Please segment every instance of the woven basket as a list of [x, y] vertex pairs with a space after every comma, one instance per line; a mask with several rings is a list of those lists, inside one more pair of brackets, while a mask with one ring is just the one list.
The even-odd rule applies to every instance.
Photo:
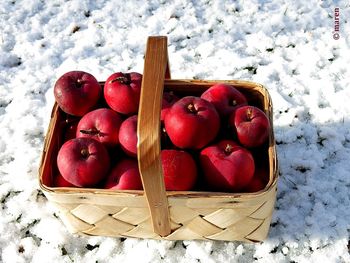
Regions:
[[55, 103], [52, 112], [51, 119], [45, 141], [39, 173], [39, 182], [42, 190], [50, 202], [56, 206], [60, 217], [70, 232], [79, 234], [104, 236], [146, 238], [170, 240], [224, 240], [228, 241], [237, 240], [251, 242], [263, 241], [267, 237], [276, 198], [276, 187], [278, 176], [278, 170], [273, 129], [271, 129], [268, 144], [262, 151], [266, 165], [269, 169], [269, 181], [264, 189], [255, 193], [229, 193], [194, 191], [165, 191], [160, 158], [160, 115], [161, 99], [163, 90], [171, 90], [177, 93], [191, 95], [199, 95], [215, 83], [227, 83], [233, 85], [247, 96], [249, 104], [255, 105], [263, 109], [268, 116], [272, 126], [272, 103], [268, 92], [262, 85], [246, 81], [228, 80], [205, 81], [201, 80], [171, 80], [169, 72], [166, 37], [149, 37], [147, 43], [138, 121], [138, 160], [144, 191], [113, 190], [84, 188], [52, 187], [53, 178], [57, 172], [56, 160], [58, 151], [63, 142], [63, 130], [67, 116]]

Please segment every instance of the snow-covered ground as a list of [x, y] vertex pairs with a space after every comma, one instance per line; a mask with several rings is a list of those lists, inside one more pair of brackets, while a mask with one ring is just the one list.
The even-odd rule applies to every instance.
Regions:
[[[226, 1], [222, 0], [164, 1], [72, 1], [2, 0], [0, 6], [0, 261], [7, 262], [253, 262], [350, 262], [350, 61], [350, 12], [349, 1], [281, 1]], [[270, 92], [274, 105], [274, 124], [280, 168], [277, 203], [268, 239], [264, 243], [248, 244], [237, 242], [163, 241], [74, 236], [69, 234], [38, 187], [38, 166], [53, 102], [53, 85], [59, 76], [68, 70], [85, 70], [103, 81], [114, 71], [143, 71], [143, 57], [148, 35], [168, 35], [171, 70], [173, 78], [226, 79], [242, 79], [255, 81], [264, 84]], [[335, 7], [339, 7], [340, 38], [336, 41], [333, 37]]]

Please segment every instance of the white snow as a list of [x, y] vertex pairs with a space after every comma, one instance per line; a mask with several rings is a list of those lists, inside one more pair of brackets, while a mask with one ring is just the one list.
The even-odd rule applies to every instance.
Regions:
[[[239, 1], [209, 0], [187, 1], [106, 1], [72, 0], [68, 1], [6, 0], [0, 2], [0, 245], [0, 261], [7, 262], [254, 262], [350, 262], [350, 56], [350, 7], [348, 1], [284, 1], [280, 0], [268, 1], [243, 0]], [[70, 70], [83, 70], [91, 73], [99, 80], [104, 80], [114, 71], [143, 71], [143, 58], [146, 40], [149, 35], [167, 35], [172, 78], [227, 79], [246, 79], [264, 84], [270, 92], [274, 105], [274, 125], [280, 168], [277, 202], [268, 238], [261, 244], [248, 244], [237, 242], [184, 241], [164, 241], [95, 237], [83, 237], [69, 234], [38, 187], [38, 166], [51, 111], [54, 102], [53, 85], [59, 76]], [[333, 40], [335, 6], [340, 8], [340, 40]]]

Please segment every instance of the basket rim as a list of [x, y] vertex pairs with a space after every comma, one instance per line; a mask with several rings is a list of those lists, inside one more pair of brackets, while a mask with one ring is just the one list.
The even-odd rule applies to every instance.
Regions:
[[[274, 138], [274, 128], [272, 124], [270, 135], [272, 135], [272, 140], [268, 147], [268, 153], [273, 155], [274, 167], [269, 167], [272, 169], [270, 178], [264, 189], [252, 193], [248, 192], [234, 193], [227, 192], [195, 191], [166, 191], [166, 197], [187, 198], [223, 198], [246, 199], [252, 199], [261, 197], [269, 193], [277, 184], [277, 180], [279, 176], [279, 170], [276, 149], [276, 144]], [[39, 185], [42, 191], [49, 194], [65, 194], [69, 195], [86, 194], [100, 194], [107, 195], [130, 196], [144, 196], [144, 190], [116, 190], [96, 188], [63, 187], [54, 187], [48, 186], [43, 183], [43, 175], [42, 171], [47, 147], [46, 143], [45, 143], [39, 168]], [[269, 115], [271, 122], [273, 115], [272, 101], [269, 93], [266, 87], [262, 84], [252, 81], [235, 79], [229, 80], [218, 80], [180, 79], [165, 79], [164, 86], [193, 84], [194, 85], [212, 85], [215, 83], [227, 83], [238, 86], [242, 88], [248, 88], [253, 89], [261, 93], [266, 98], [269, 105]], [[59, 108], [56, 101], [52, 109], [50, 124], [50, 127], [55, 110]], [[99, 81], [99, 85], [104, 85], [105, 81]], [[48, 130], [45, 138], [48, 136], [49, 130]]]
[[[180, 198], [184, 197], [203, 198], [203, 197], [208, 198], [214, 197], [217, 198], [254, 198], [258, 197], [263, 196], [273, 189], [277, 183], [277, 177], [275, 177], [273, 181], [270, 185], [259, 191], [251, 193], [248, 192], [244, 193], [214, 192], [208, 191], [166, 191], [167, 197], [176, 197]], [[40, 186], [42, 190], [48, 193], [65, 194], [69, 194], [73, 195], [80, 194], [100, 194], [109, 195], [132, 196], [144, 196], [144, 190], [118, 190], [95, 188], [90, 188], [68, 187], [52, 187], [44, 185], [40, 179]]]

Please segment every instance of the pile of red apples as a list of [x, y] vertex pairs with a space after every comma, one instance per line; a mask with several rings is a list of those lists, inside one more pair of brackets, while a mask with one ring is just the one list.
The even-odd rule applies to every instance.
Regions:
[[[270, 130], [270, 122], [265, 113], [257, 107], [248, 103], [249, 98], [232, 85], [217, 83], [197, 96], [186, 96], [167, 91], [163, 93], [161, 116], [161, 159], [166, 190], [181, 191], [254, 192], [264, 189], [268, 180], [268, 168], [265, 158]], [[53, 179], [53, 187], [76, 187], [127, 190], [142, 190], [142, 183], [138, 167], [137, 154], [137, 121], [142, 79], [142, 75], [135, 72], [127, 73], [117, 72], [108, 77], [103, 87], [92, 74], [81, 71], [72, 71], [64, 74], [55, 82], [54, 95], [57, 103], [66, 116], [63, 132], [63, 143], [59, 150], [57, 157], [58, 172]]]

